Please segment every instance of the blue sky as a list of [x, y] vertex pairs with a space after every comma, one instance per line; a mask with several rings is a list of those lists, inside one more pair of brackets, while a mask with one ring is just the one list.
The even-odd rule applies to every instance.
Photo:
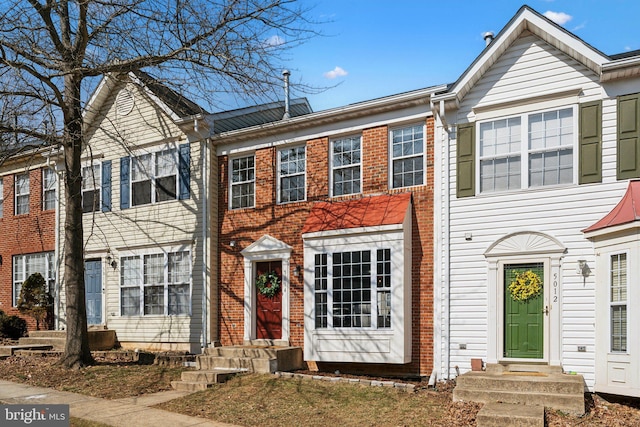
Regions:
[[[291, 82], [299, 80], [317, 87], [337, 86], [318, 94], [304, 94], [293, 91], [292, 96], [307, 96], [314, 111], [318, 111], [425, 87], [454, 82], [484, 48], [483, 34], [488, 31], [499, 32], [524, 3], [507, 0], [394, 0], [302, 0], [313, 8], [311, 18], [324, 22], [319, 28], [324, 35], [313, 39], [291, 52], [287, 66], [292, 73]], [[569, 0], [530, 0], [527, 5], [542, 14], [546, 14], [565, 28], [607, 55], [640, 49], [640, 27], [637, 23], [640, 12], [640, 2], [636, 0], [583, 1]]]

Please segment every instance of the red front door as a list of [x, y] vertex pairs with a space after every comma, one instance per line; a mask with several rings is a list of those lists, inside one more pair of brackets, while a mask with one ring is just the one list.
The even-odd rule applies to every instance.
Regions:
[[271, 299], [256, 291], [257, 297], [257, 308], [256, 333], [258, 339], [282, 339], [282, 265], [281, 261], [270, 261], [268, 262], [260, 262], [256, 263], [256, 277], [264, 273], [275, 272], [280, 280], [280, 290]]

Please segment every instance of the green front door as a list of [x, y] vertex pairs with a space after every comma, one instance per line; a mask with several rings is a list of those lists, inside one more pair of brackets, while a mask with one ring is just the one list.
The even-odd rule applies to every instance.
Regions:
[[525, 301], [517, 301], [512, 296], [509, 287], [519, 273], [531, 271], [540, 277], [542, 286], [544, 284], [543, 263], [529, 263], [527, 264], [510, 264], [504, 266], [504, 296], [505, 317], [504, 357], [513, 358], [532, 358], [539, 359], [543, 358], [543, 343], [544, 301], [543, 290], [536, 296]]

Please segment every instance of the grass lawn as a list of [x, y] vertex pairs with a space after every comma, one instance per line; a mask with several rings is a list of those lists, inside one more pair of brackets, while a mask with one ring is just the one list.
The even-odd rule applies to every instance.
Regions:
[[[270, 375], [239, 375], [224, 384], [158, 405], [161, 409], [243, 426], [270, 426], [293, 425], [338, 427], [357, 426], [475, 426], [475, 416], [482, 405], [473, 403], [453, 403], [451, 394], [453, 383], [440, 383], [435, 391], [420, 384], [413, 393], [393, 388], [295, 378], [281, 378]], [[0, 361], [0, 379], [112, 399], [143, 395], [171, 389], [170, 381], [179, 379], [183, 368], [108, 361], [99, 361], [98, 365], [75, 371], [67, 371], [56, 364], [57, 358], [43, 357], [22, 358], [11, 357]], [[615, 403], [609, 398], [588, 394], [587, 399], [587, 414], [581, 418], [547, 410], [546, 426], [579, 426], [584, 427], [607, 426], [629, 427], [640, 426], [640, 406], [637, 400], [629, 400], [623, 404]], [[72, 418], [71, 425], [77, 427], [103, 427], [102, 424]]]

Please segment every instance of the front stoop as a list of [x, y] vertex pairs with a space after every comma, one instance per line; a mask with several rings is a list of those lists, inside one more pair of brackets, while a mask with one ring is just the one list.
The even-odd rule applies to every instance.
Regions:
[[[19, 345], [27, 346], [32, 345], [50, 345], [56, 351], [64, 351], [66, 340], [66, 331], [61, 331], [42, 330], [38, 331], [30, 331], [28, 337], [23, 337], [19, 339]], [[104, 351], [112, 349], [117, 346], [117, 340], [115, 330], [91, 328], [88, 331], [89, 346], [91, 351]]]
[[545, 424], [544, 407], [540, 406], [529, 406], [516, 404], [502, 403], [486, 403], [476, 416], [477, 427], [544, 427]]
[[214, 347], [205, 349], [203, 354], [196, 356], [196, 371], [189, 371], [183, 372], [181, 381], [172, 382], [173, 389], [182, 390], [202, 390], [210, 387], [214, 384], [224, 382], [230, 377], [239, 373], [274, 373], [278, 371], [288, 371], [302, 369], [303, 365], [302, 354], [302, 349], [298, 347], [282, 347], [265, 345], [261, 343], [242, 346]]
[[487, 372], [468, 372], [457, 377], [456, 384], [453, 394], [453, 401], [468, 401], [484, 403], [493, 403], [497, 402], [522, 405], [545, 407], [577, 415], [585, 414], [584, 399], [584, 378], [580, 375], [569, 375], [561, 373], [559, 367], [545, 367], [533, 365], [505, 365], [501, 367], [487, 366]]

